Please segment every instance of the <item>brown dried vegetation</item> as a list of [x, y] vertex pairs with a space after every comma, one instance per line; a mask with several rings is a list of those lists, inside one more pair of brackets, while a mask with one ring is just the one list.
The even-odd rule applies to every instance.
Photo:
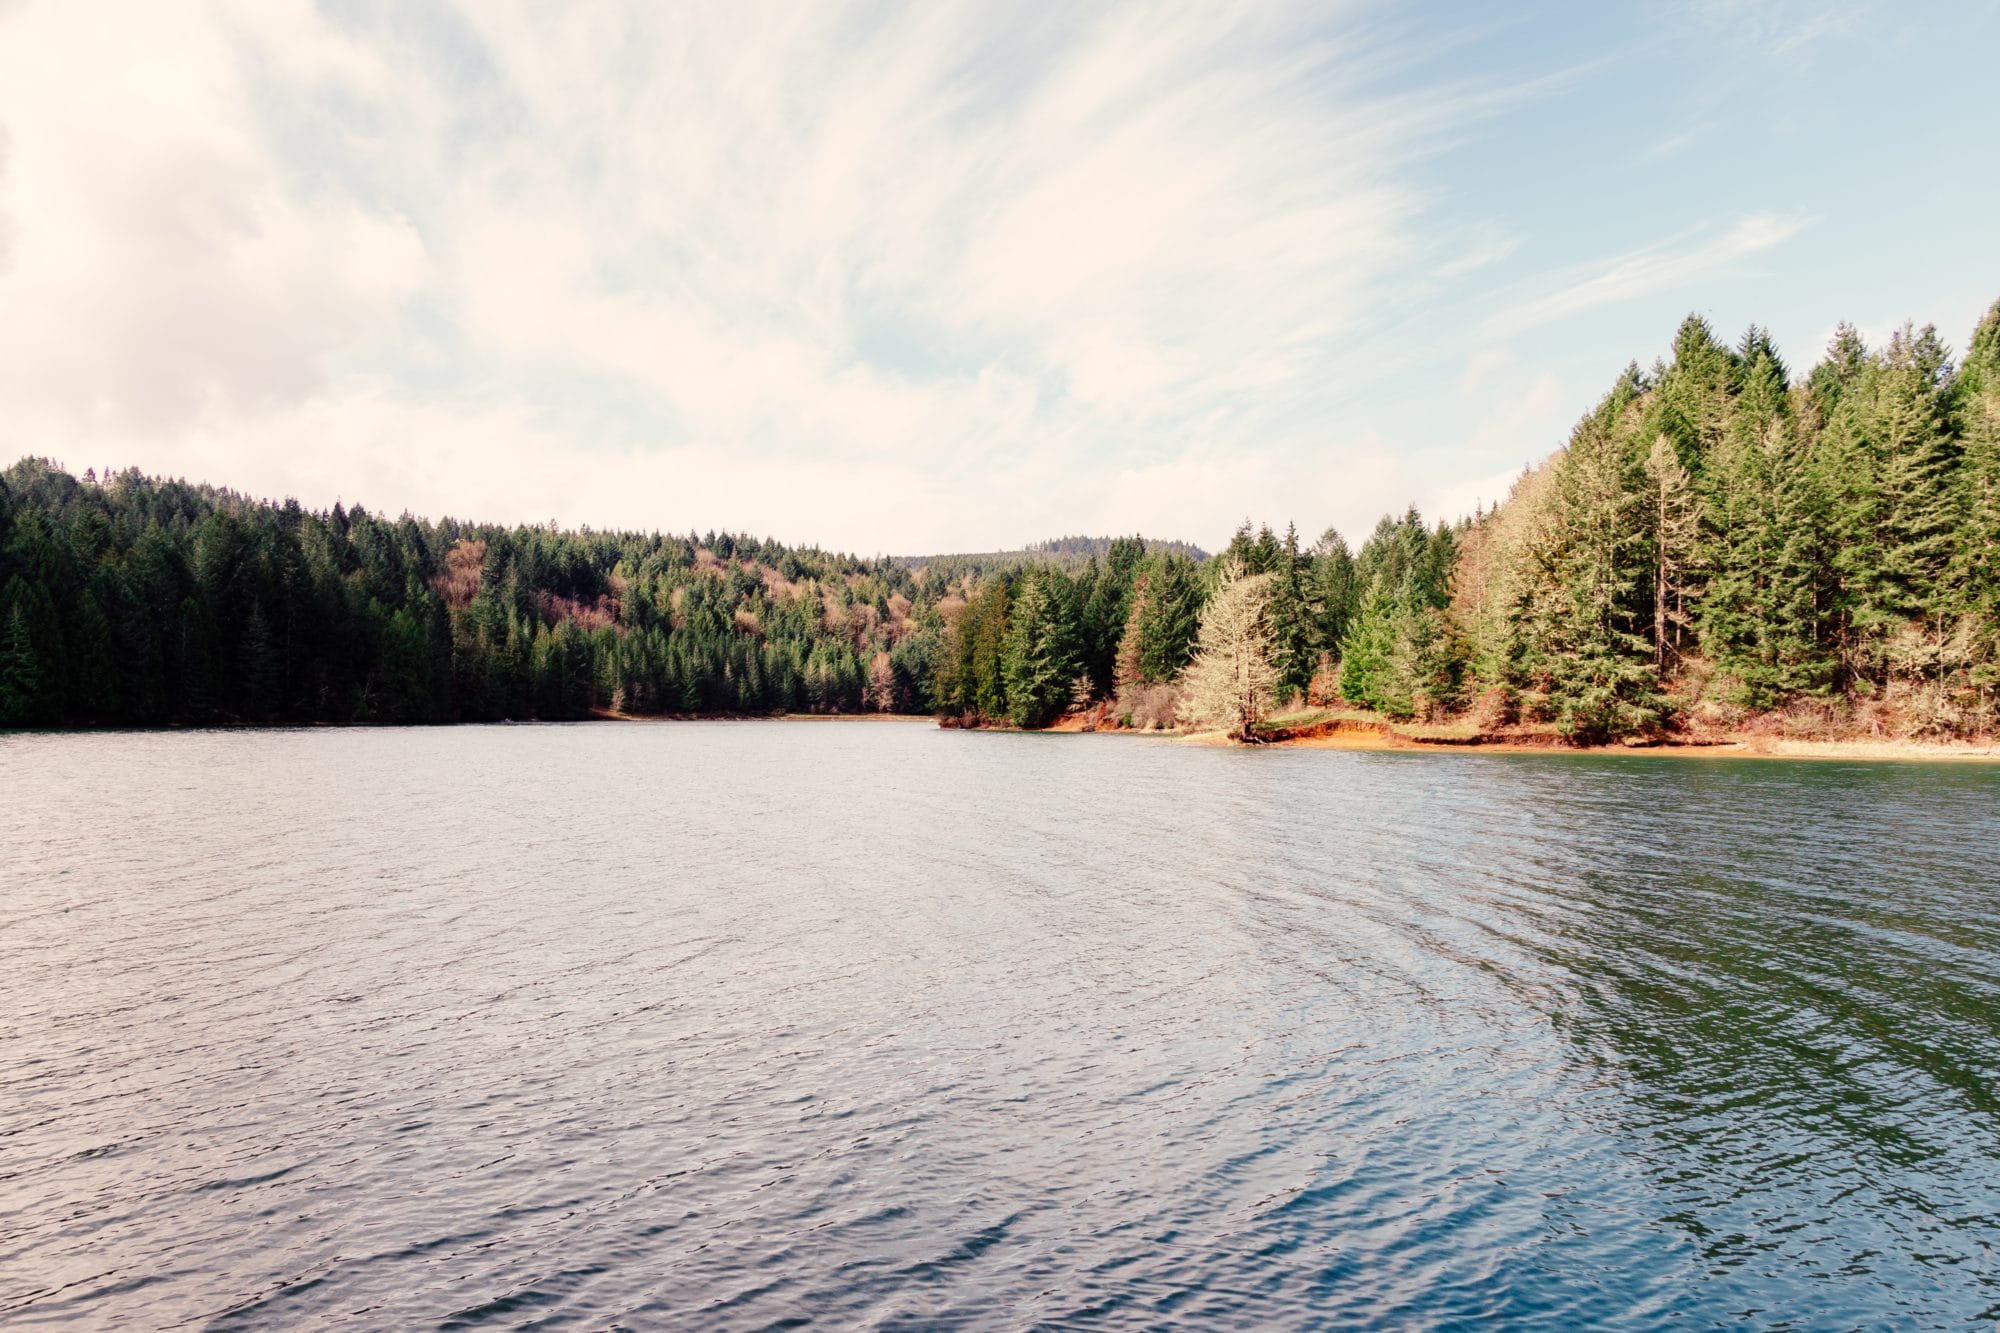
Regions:
[[488, 545], [484, 540], [460, 538], [445, 554], [443, 571], [432, 578], [431, 585], [439, 594], [449, 608], [464, 609], [476, 599], [481, 587], [481, 575]]

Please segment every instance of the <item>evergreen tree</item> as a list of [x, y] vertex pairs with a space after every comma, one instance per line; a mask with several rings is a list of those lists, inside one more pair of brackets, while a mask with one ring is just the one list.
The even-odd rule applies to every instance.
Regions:
[[1914, 336], [1907, 325], [1893, 336], [1881, 362], [1876, 412], [1884, 503], [1880, 518], [1883, 553], [1881, 610], [1911, 621], [1933, 610], [1958, 524], [1958, 492], [1953, 483], [1958, 450], [1946, 424], [1948, 361], [1934, 329], [1927, 327]]
[[1269, 611], [1273, 642], [1272, 655], [1277, 674], [1277, 691], [1280, 697], [1303, 696], [1317, 669], [1319, 657], [1314, 627], [1306, 596], [1305, 579], [1310, 567], [1301, 553], [1295, 526], [1288, 525], [1286, 535], [1274, 558]]
[[24, 588], [18, 576], [11, 580], [0, 600], [0, 627], [4, 627], [4, 635], [0, 635], [0, 728], [40, 727], [53, 721], [49, 685], [30, 626]]
[[122, 714], [122, 704], [117, 657], [110, 623], [93, 588], [86, 588], [78, 595], [72, 628], [69, 634], [73, 675], [71, 715], [98, 721], [116, 720]]
[[1082, 665], [1073, 586], [1060, 572], [1045, 567], [1028, 571], [1012, 610], [1004, 661], [1007, 701], [1013, 721], [1024, 728], [1043, 728], [1061, 714], [1069, 702], [1074, 683]]
[[1193, 654], [1204, 597], [1200, 579], [1192, 560], [1169, 553], [1149, 574], [1145, 611], [1140, 624], [1141, 644], [1138, 656], [1142, 678], [1149, 683], [1165, 683], [1176, 679]]
[[1394, 715], [1406, 715], [1411, 702], [1394, 688], [1393, 678], [1401, 605], [1397, 591], [1387, 586], [1387, 579], [1373, 580], [1358, 610], [1349, 619], [1340, 646], [1340, 690], [1342, 697], [1355, 704]]
[[1654, 727], [1663, 717], [1651, 641], [1650, 563], [1645, 538], [1645, 482], [1642, 466], [1621, 439], [1621, 428], [1644, 386], [1636, 371], [1629, 371], [1611, 395], [1579, 425], [1557, 467], [1552, 511], [1531, 555], [1534, 570], [1520, 614], [1527, 651], [1523, 658], [1529, 687], [1565, 737], [1584, 743]]
[[1120, 537], [1111, 542], [1101, 571], [1094, 569], [1087, 586], [1079, 583], [1079, 598], [1082, 609], [1082, 649], [1094, 696], [1109, 696], [1117, 689], [1117, 662], [1130, 614], [1134, 586], [1145, 556], [1145, 543], [1137, 537]]
[[278, 660], [267, 621], [260, 605], [253, 602], [246, 620], [239, 653], [241, 679], [238, 694], [243, 718], [255, 722], [268, 722], [277, 714], [280, 684]]
[[1956, 633], [1964, 642], [1965, 682], [1972, 730], [1990, 730], [2000, 709], [2000, 301], [1988, 310], [1974, 336], [1952, 388], [1952, 416], [1962, 446], [1960, 528], [1947, 578], [1944, 606], [1956, 619]]
[[1354, 560], [1346, 542], [1337, 530], [1328, 528], [1315, 545], [1312, 555], [1308, 600], [1314, 632], [1314, 649], [1321, 656], [1337, 654], [1351, 617], [1358, 608], [1360, 591], [1357, 586]]
[[1687, 582], [1700, 534], [1701, 513], [1691, 478], [1664, 431], [1656, 435], [1645, 464], [1653, 569], [1653, 633], [1655, 668], [1663, 677], [1682, 649], [1682, 632], [1687, 624]]
[[1121, 692], [1144, 681], [1145, 624], [1148, 612], [1148, 575], [1142, 571], [1138, 576], [1131, 596], [1114, 666], [1114, 691]]
[[1457, 706], [1469, 648], [1446, 612], [1458, 556], [1458, 539], [1448, 525], [1428, 530], [1414, 506], [1399, 520], [1385, 517], [1353, 563], [1355, 577], [1366, 579], [1360, 605], [1347, 617], [1340, 646], [1340, 692], [1347, 700], [1398, 718], [1444, 711]]

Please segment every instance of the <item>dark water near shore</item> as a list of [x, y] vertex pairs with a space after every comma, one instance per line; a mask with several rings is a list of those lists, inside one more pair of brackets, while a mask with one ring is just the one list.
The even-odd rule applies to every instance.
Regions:
[[910, 724], [722, 724], [0, 738], [0, 1323], [25, 1326], [757, 1327], [806, 1318], [832, 1325], [1469, 1327], [1499, 1320], [1555, 1326], [1992, 1327], [2000, 1299], [2000, 768], [1631, 758], [1219, 751], [1127, 739], [950, 733]]

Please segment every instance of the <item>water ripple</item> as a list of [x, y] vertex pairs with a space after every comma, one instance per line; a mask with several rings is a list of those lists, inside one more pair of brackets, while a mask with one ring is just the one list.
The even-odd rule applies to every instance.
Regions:
[[900, 725], [686, 725], [0, 737], [0, 1321], [30, 1325], [485, 1327], [1047, 1326], [1432, 1327], [1974, 1326], [2000, 1318], [2000, 853], [2000, 773], [1943, 766], [1200, 750], [1142, 739], [973, 735]]

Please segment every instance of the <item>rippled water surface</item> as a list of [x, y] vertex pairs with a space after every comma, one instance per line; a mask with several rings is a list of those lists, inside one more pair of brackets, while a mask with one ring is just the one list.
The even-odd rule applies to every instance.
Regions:
[[123, 1326], [579, 1327], [840, 1325], [1579, 1326], [1991, 1327], [2000, 1310], [2000, 768], [1673, 759], [1222, 751], [1127, 738], [960, 734], [911, 724], [764, 723], [0, 737], [0, 1323]]

